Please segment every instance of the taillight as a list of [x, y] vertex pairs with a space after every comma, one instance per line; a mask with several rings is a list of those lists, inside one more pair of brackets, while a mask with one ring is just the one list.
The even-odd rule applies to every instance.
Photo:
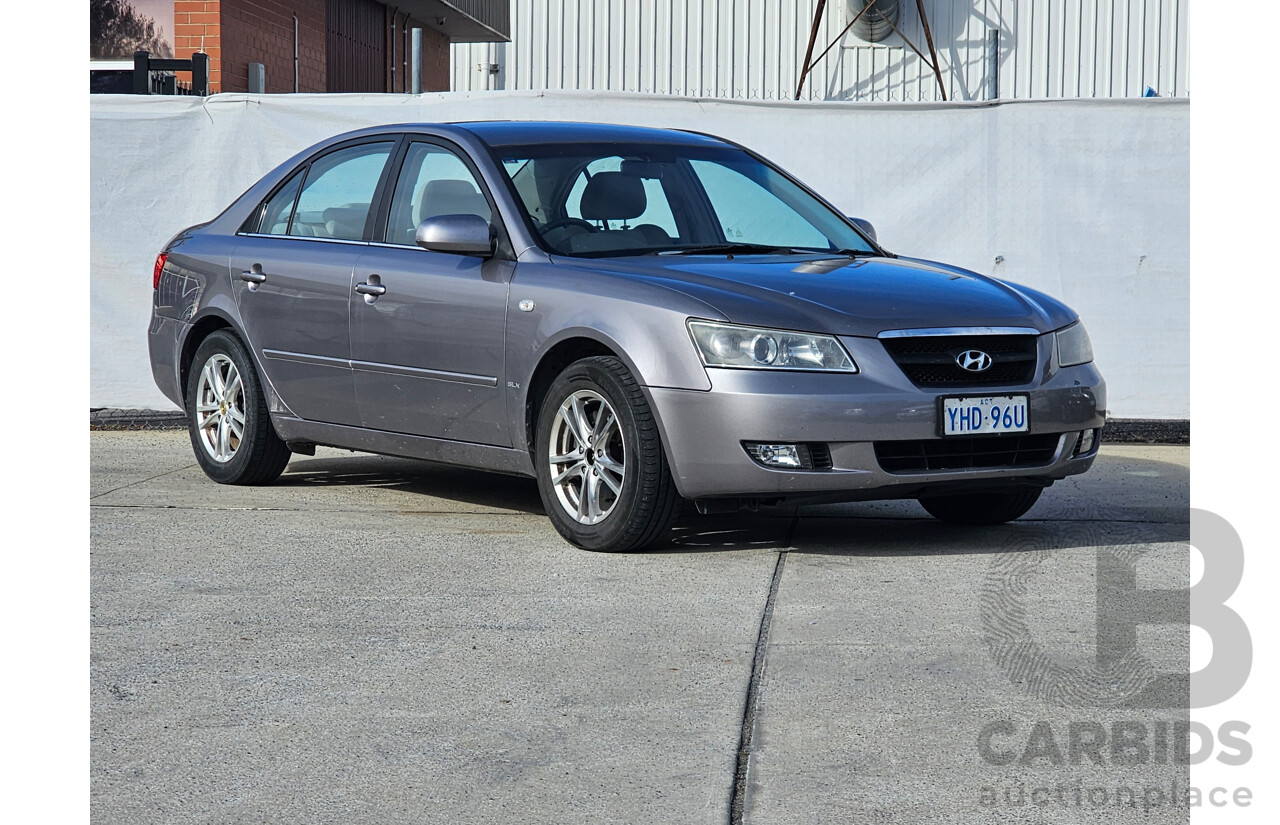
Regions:
[[164, 266], [167, 259], [167, 253], [160, 253], [156, 259], [153, 272], [153, 290], [158, 289], [158, 285], [160, 281]]

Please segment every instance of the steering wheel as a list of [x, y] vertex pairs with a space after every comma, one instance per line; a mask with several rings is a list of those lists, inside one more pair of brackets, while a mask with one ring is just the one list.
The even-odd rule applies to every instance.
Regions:
[[599, 231], [597, 227], [585, 220], [571, 217], [567, 217], [551, 221], [541, 226], [540, 231], [545, 234], [550, 231], [561, 227], [570, 226], [578, 226], [584, 228], [590, 232], [595, 232]]

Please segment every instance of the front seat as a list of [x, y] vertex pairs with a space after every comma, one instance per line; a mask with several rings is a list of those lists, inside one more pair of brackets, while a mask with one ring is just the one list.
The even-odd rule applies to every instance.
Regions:
[[[626, 221], [642, 216], [648, 207], [642, 179], [619, 172], [598, 172], [590, 178], [583, 192], [580, 207], [582, 218], [589, 221]], [[660, 228], [650, 223], [637, 227], [614, 230], [604, 229], [598, 232], [575, 235], [568, 240], [574, 252], [594, 252], [646, 246], [659, 246], [671, 243], [671, 238]]]
[[492, 213], [488, 202], [471, 181], [448, 179], [428, 180], [421, 189], [414, 205], [414, 213], [411, 217], [411, 225], [400, 229], [402, 243], [413, 245], [417, 226], [427, 218], [441, 215], [464, 214], [476, 215], [490, 222]]

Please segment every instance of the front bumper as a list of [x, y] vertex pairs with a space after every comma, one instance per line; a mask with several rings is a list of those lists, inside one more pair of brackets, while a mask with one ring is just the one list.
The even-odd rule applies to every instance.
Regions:
[[[1030, 385], [925, 390], [913, 385], [875, 341], [844, 339], [863, 372], [852, 374], [707, 369], [712, 385], [710, 392], [648, 387], [678, 490], [686, 498], [888, 499], [1006, 484], [1043, 484], [1088, 470], [1096, 455], [1096, 447], [1073, 456], [1083, 430], [1103, 427], [1106, 417], [1106, 384], [1093, 364], [1053, 370], [1046, 358]], [[1029, 394], [1029, 434], [1061, 434], [1051, 460], [1036, 465], [887, 473], [876, 458], [874, 442], [938, 439], [938, 397], [961, 395], [1000, 395], [1013, 393]], [[829, 445], [832, 467], [825, 470], [783, 470], [764, 467], [749, 457], [742, 445], [746, 441], [778, 443], [819, 442]]]

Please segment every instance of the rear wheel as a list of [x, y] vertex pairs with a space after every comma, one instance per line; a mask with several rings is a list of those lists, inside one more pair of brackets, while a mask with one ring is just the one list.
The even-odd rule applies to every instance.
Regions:
[[1031, 509], [1042, 493], [1042, 487], [998, 492], [989, 492], [919, 498], [919, 502], [933, 517], [946, 522], [970, 525], [995, 525], [1017, 519]]
[[247, 351], [238, 339], [227, 330], [217, 330], [202, 341], [193, 359], [186, 395], [189, 433], [197, 460], [206, 474], [218, 483], [240, 485], [266, 484], [276, 479], [283, 471], [291, 454], [272, 426], [261, 386]]
[[540, 411], [536, 431], [535, 458], [539, 488], [546, 511], [560, 534], [580, 548], [602, 551], [642, 550], [661, 539], [677, 515], [679, 498], [661, 444], [654, 416], [637, 382], [619, 358], [604, 356], [582, 359], [570, 365], [553, 381]]

